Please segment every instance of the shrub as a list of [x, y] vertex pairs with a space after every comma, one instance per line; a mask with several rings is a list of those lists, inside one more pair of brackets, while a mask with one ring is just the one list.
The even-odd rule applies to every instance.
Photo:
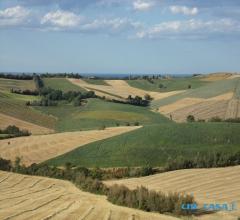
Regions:
[[135, 126], [139, 126], [139, 122], [135, 122], [134, 125]]
[[222, 119], [221, 118], [216, 116], [217, 117], [211, 117], [213, 118], [209, 119], [209, 122], [222, 122]]
[[187, 122], [195, 122], [195, 117], [192, 115], [188, 115], [187, 118]]

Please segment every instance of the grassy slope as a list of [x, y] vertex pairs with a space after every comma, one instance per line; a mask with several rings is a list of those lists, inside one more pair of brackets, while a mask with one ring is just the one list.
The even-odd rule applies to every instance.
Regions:
[[63, 104], [56, 107], [36, 107], [36, 109], [40, 110], [45, 113], [54, 116], [58, 118], [56, 130], [61, 131], [66, 131], [94, 129], [99, 128], [104, 125], [107, 126], [116, 126], [117, 121], [120, 125], [124, 125], [128, 122], [132, 123], [136, 122], [140, 122], [140, 124], [147, 124], [165, 122], [169, 122], [169, 120], [160, 114], [151, 112], [148, 108], [129, 105], [108, 102], [97, 99], [89, 99], [87, 104], [85, 106], [77, 107], [70, 105]]
[[82, 92], [86, 91], [86, 90], [82, 88], [71, 83], [71, 82], [64, 78], [43, 78], [45, 88], [46, 87], [50, 87], [54, 89], [60, 89], [65, 92], [70, 91], [82, 91]]
[[37, 100], [40, 98], [36, 96], [30, 96], [22, 95], [11, 93], [9, 92], [11, 88], [20, 89], [35, 89], [35, 87], [33, 81], [29, 80], [10, 80], [0, 79], [0, 112], [7, 115], [26, 121], [42, 126], [50, 128], [53, 128], [55, 125], [55, 119], [46, 115], [45, 115], [33, 108], [25, 105], [26, 101], [30, 101]]
[[4, 79], [0, 78], [0, 90], [8, 91], [9, 92], [11, 88], [18, 89], [22, 89], [22, 90], [26, 89], [33, 90], [35, 89], [35, 85], [33, 81], [34, 80], [20, 80], [8, 79]]
[[[154, 82], [155, 83], [151, 83], [148, 81], [143, 79], [133, 80], [127, 80], [127, 83], [132, 86], [137, 88], [149, 91], [164, 92], [166, 92], [178, 90], [184, 90], [188, 89], [188, 85], [191, 85], [192, 89], [198, 88], [202, 86], [207, 85], [209, 82], [204, 81], [206, 82], [200, 80], [199, 78], [189, 77], [186, 77], [182, 78], [162, 79], [157, 79], [153, 80]], [[167, 88], [159, 88], [160, 83], [161, 84], [163, 85]]]
[[183, 124], [164, 123], [157, 125], [146, 126], [140, 129], [118, 136], [111, 138], [86, 145], [64, 155], [58, 157], [49, 161], [48, 164], [55, 165], [64, 165], [67, 161], [77, 165], [92, 167], [96, 166], [103, 167], [134, 166], [150, 165], [155, 166], [160, 166], [164, 165], [169, 157], [174, 158], [181, 155], [184, 157], [189, 158], [198, 152], [208, 154], [208, 152], [225, 151], [230, 152], [239, 150], [240, 136], [239, 137], [240, 128], [240, 124], [220, 123], [187, 123]]
[[240, 86], [239, 79], [235, 78], [237, 79], [225, 80], [217, 81], [212, 83], [208, 85], [206, 85], [196, 89], [190, 89], [183, 93], [171, 96], [164, 99], [152, 101], [152, 107], [155, 108], [176, 102], [178, 100], [189, 97], [198, 98], [209, 98], [223, 94], [229, 92], [234, 92], [236, 89], [236, 87]]

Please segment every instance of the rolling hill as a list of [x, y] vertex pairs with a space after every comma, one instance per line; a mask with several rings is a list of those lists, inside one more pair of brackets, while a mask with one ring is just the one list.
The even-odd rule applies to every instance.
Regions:
[[108, 128], [104, 130], [97, 130], [74, 132], [69, 132], [53, 134], [23, 137], [8, 139], [4, 140], [0, 140], [0, 157], [6, 159], [14, 161], [16, 157], [20, 157], [23, 164], [27, 165], [31, 165], [33, 163], [40, 163], [44, 161], [63, 154], [72, 150], [78, 147], [92, 142], [104, 139], [127, 132], [140, 128], [136, 126], [132, 127], [128, 126], [129, 127], [120, 127]]
[[110, 127], [117, 126], [117, 124], [125, 126], [127, 122], [132, 125], [136, 122], [140, 122], [140, 125], [167, 122], [171, 121], [164, 116], [157, 113], [151, 112], [148, 108], [126, 104], [115, 103], [97, 99], [88, 99], [87, 103], [82, 106], [76, 107], [70, 104], [59, 104], [56, 108], [55, 106], [45, 107], [35, 107], [36, 111], [40, 111], [44, 114], [57, 119], [55, 129], [60, 132], [65, 131], [87, 130], [92, 129], [97, 129], [104, 126]]
[[[171, 191], [176, 192], [189, 194], [193, 194], [196, 200], [201, 207], [204, 203], [207, 204], [220, 204], [236, 202], [238, 204], [240, 201], [240, 165], [235, 167], [220, 168], [202, 169], [195, 169], [181, 170], [158, 174], [150, 176], [145, 177], [125, 179], [121, 180], [105, 181], [105, 185], [122, 184], [132, 189], [138, 186], [144, 186], [150, 189], [165, 192]], [[240, 211], [239, 209], [232, 211], [221, 212], [204, 216], [199, 219], [207, 219], [218, 220], [216, 219], [236, 220], [240, 215]]]
[[50, 165], [63, 166], [66, 162], [70, 162], [75, 165], [90, 167], [110, 167], [143, 166], [149, 165], [152, 166], [161, 166], [165, 165], [169, 158], [174, 158], [181, 156], [184, 158], [192, 158], [198, 153], [204, 155], [206, 155], [212, 152], [224, 152], [229, 153], [239, 151], [240, 136], [238, 135], [240, 131], [240, 124], [230, 123], [184, 123], [180, 124], [170, 123], [163, 123], [158, 125], [150, 125], [131, 132], [83, 146], [72, 151], [48, 161], [46, 162]]
[[16, 219], [21, 220], [32, 219], [36, 220], [51, 219], [64, 220], [62, 219], [97, 220], [117, 220], [121, 219], [138, 220], [144, 220], [148, 219], [155, 220], [175, 220], [179, 219], [170, 216], [144, 212], [137, 210], [113, 205], [107, 201], [105, 196], [94, 195], [80, 190], [71, 183], [66, 181], [47, 178], [43, 177], [29, 176], [11, 173], [0, 171], [0, 191], [1, 195], [0, 202], [0, 219]]
[[179, 94], [160, 100], [156, 100], [152, 102], [152, 107], [154, 110], [166, 115], [168, 117], [172, 117], [172, 119], [178, 122], [182, 122], [185, 121], [188, 115], [193, 115], [197, 119], [203, 119], [207, 120], [213, 117], [219, 117], [223, 119], [240, 117], [240, 104], [239, 100], [240, 80], [239, 78], [232, 78], [234, 79], [220, 80], [216, 81], [212, 83], [201, 87], [196, 89], [191, 89], [183, 93]]

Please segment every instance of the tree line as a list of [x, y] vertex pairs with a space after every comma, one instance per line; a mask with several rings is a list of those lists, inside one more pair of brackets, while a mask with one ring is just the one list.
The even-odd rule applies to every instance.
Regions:
[[[217, 116], [216, 116], [214, 117], [213, 117], [208, 120], [207, 121], [207, 122], [223, 122], [236, 123], [240, 123], [240, 117], [235, 118], [231, 118], [223, 119]], [[206, 122], [206, 121], [205, 119], [198, 119], [197, 121], [193, 115], [188, 115], [186, 120], [188, 121], [186, 122]]]
[[5, 139], [15, 137], [25, 136], [29, 136], [32, 134], [29, 131], [25, 130], [20, 130], [17, 126], [13, 125], [10, 125], [4, 129], [0, 129], [0, 134], [7, 134], [1, 137], [0, 135], [0, 139]]
[[0, 78], [8, 79], [23, 80], [31, 80], [33, 79], [33, 75], [26, 74], [22, 73], [24, 74], [12, 74], [0, 73]]

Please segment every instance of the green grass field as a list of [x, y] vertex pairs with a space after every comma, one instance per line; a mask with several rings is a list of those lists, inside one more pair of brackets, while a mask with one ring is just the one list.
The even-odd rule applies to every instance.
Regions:
[[141, 124], [150, 124], [155, 123], [170, 122], [167, 118], [157, 113], [152, 112], [148, 108], [144, 107], [135, 106], [131, 105], [108, 102], [102, 100], [96, 99], [89, 99], [87, 104], [83, 106], [77, 107], [73, 106], [70, 104], [61, 104], [57, 106], [49, 107], [34, 107], [38, 110], [48, 115], [51, 115], [57, 118], [56, 130], [61, 131], [70, 131], [79, 130], [98, 129], [104, 125], [108, 127], [112, 126], [116, 126], [116, 122], [120, 125], [124, 125], [128, 122], [132, 124], [138, 122]]
[[35, 90], [35, 87], [36, 88], [34, 83], [33, 80], [20, 80], [6, 79], [0, 78], [0, 91], [5, 91], [10, 92], [10, 90], [11, 88], [16, 89], [26, 90], [27, 89], [31, 90]]
[[175, 158], [178, 156], [182, 156], [185, 158], [190, 158], [198, 153], [203, 154], [207, 154], [211, 152], [234, 152], [239, 151], [240, 135], [240, 124], [222, 123], [186, 123], [182, 124], [162, 123], [163, 124], [147, 126], [131, 132], [107, 139], [86, 145], [63, 155], [46, 162], [50, 165], [63, 166], [66, 162], [70, 162], [75, 165], [90, 167], [106, 167], [139, 166], [149, 165], [154, 166], [162, 166], [167, 162], [168, 158]]
[[86, 90], [78, 86], [71, 83], [71, 82], [64, 78], [43, 78], [44, 85], [45, 87], [49, 87], [53, 89], [59, 89], [65, 92], [72, 91], [80, 91], [85, 92]]
[[[178, 90], [187, 90], [190, 84], [192, 89], [198, 88], [205, 85], [209, 84], [210, 83], [206, 81], [202, 81], [198, 78], [194, 77], [185, 77], [183, 78], [161, 79], [154, 79], [152, 84], [147, 80], [143, 79], [131, 80], [127, 80], [127, 83], [131, 86], [141, 89], [149, 91], [164, 92], [166, 92]], [[164, 86], [162, 87], [164, 88], [160, 88], [160, 85]]]
[[223, 94], [229, 92], [235, 92], [239, 89], [240, 85], [240, 81], [239, 77], [234, 79], [217, 81], [207, 85], [201, 87], [196, 89], [190, 89], [183, 93], [171, 96], [164, 99], [158, 100], [156, 100], [151, 103], [151, 107], [155, 109], [156, 108], [169, 104], [173, 103], [181, 99], [189, 97], [196, 98], [209, 98]]

